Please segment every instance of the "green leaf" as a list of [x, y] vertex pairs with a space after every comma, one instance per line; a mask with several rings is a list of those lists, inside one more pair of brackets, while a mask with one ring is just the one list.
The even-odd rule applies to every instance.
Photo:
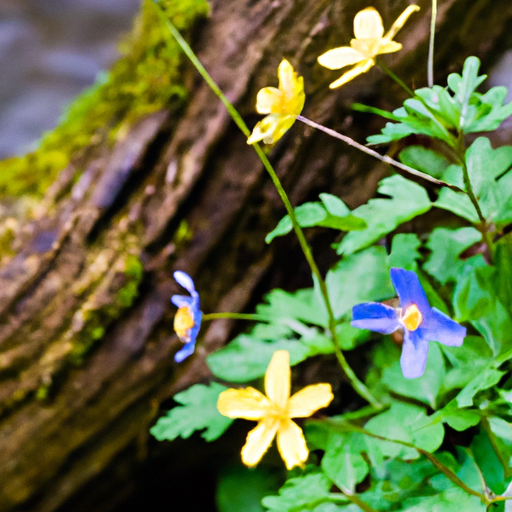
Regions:
[[466, 430], [471, 427], [476, 426], [480, 422], [481, 416], [475, 411], [463, 409], [453, 409], [444, 411], [442, 415], [441, 414], [441, 419], [445, 422], [452, 428], [458, 431], [462, 431]]
[[469, 321], [484, 337], [486, 341], [496, 355], [512, 345], [512, 321], [508, 308], [503, 305], [497, 294], [500, 277], [495, 268], [486, 264], [481, 256], [470, 259], [473, 261], [467, 263], [460, 272], [460, 276], [455, 289], [453, 299], [456, 317], [462, 321]]
[[313, 509], [313, 512], [359, 512], [362, 510], [358, 506], [354, 504], [344, 505], [339, 506], [334, 503], [330, 502], [322, 503]]
[[328, 319], [322, 299], [318, 297], [313, 288], [308, 288], [292, 293], [286, 292], [279, 289], [275, 289], [265, 296], [265, 303], [257, 305], [256, 310], [257, 314], [274, 322], [281, 320], [295, 319], [323, 327], [328, 327]]
[[[512, 221], [512, 206], [510, 190], [512, 183], [512, 173], [509, 172], [512, 166], [512, 146], [503, 146], [494, 150], [486, 137], [478, 137], [466, 151], [465, 159], [469, 177], [473, 190], [478, 201], [483, 215], [489, 222], [493, 222], [499, 227]], [[435, 205], [441, 208], [446, 209], [474, 223], [480, 222], [475, 209], [466, 195], [454, 192], [443, 188]], [[452, 165], [447, 171], [443, 179], [461, 184], [462, 180], [462, 168]]]
[[310, 353], [310, 348], [302, 344], [297, 340], [289, 340], [285, 339], [270, 341], [266, 341], [242, 334], [238, 336], [225, 347], [207, 356], [207, 364], [212, 372], [217, 378], [234, 383], [245, 383], [263, 376], [275, 351], [280, 350], [287, 350], [290, 354], [290, 364], [294, 365], [306, 359]]
[[485, 479], [486, 484], [494, 493], [498, 495], [504, 492], [506, 487], [506, 481], [503, 466], [496, 453], [488, 434], [482, 425], [478, 434], [474, 436], [470, 446], [473, 455], [477, 464], [481, 470]]
[[457, 192], [447, 188], [443, 188], [434, 204], [435, 207], [449, 211], [460, 217], [465, 219], [474, 224], [478, 224], [480, 221], [475, 208], [466, 194]]
[[472, 336], [467, 336], [464, 340], [462, 347], [454, 347], [442, 346], [443, 352], [453, 367], [448, 372], [444, 381], [443, 387], [445, 391], [464, 388], [476, 375], [492, 365], [494, 360], [492, 351], [488, 345], [482, 337]]
[[321, 503], [329, 501], [330, 491], [332, 483], [326, 475], [321, 472], [317, 471], [297, 477], [289, 479], [279, 491], [279, 496], [268, 496], [263, 498], [262, 503], [267, 509], [273, 512], [300, 512], [312, 510]]
[[390, 510], [402, 510], [402, 505], [408, 498], [421, 496], [425, 494], [432, 494], [432, 489], [429, 484], [429, 480], [437, 473], [437, 469], [424, 458], [405, 462], [397, 459], [387, 459], [377, 467], [373, 467], [370, 480], [371, 488], [360, 495], [361, 499], [380, 512]]
[[386, 123], [385, 127], [382, 130], [382, 134], [372, 135], [367, 137], [367, 143], [376, 145], [381, 144], [386, 144], [404, 138], [417, 132], [415, 129], [402, 123]]
[[188, 438], [197, 430], [207, 429], [200, 435], [208, 441], [213, 441], [222, 435], [234, 420], [220, 414], [217, 409], [217, 402], [219, 394], [227, 388], [213, 381], [209, 386], [198, 384], [192, 386], [188, 389], [175, 395], [174, 400], [181, 405], [169, 410], [167, 415], [159, 418], [156, 424], [150, 429], [150, 433], [159, 441], [166, 440], [172, 441], [178, 437]]
[[[390, 439], [410, 443], [421, 449], [430, 452], [436, 451], [442, 443], [444, 436], [444, 430], [441, 424], [435, 424], [425, 425], [426, 412], [422, 407], [401, 402], [392, 402], [391, 408], [384, 412], [370, 419], [365, 426], [365, 429], [377, 435]], [[368, 444], [377, 446], [384, 456], [403, 459], [416, 459], [420, 456], [417, 450], [400, 444], [368, 437]]]
[[433, 150], [417, 145], [413, 145], [407, 147], [400, 152], [399, 157], [401, 162], [413, 168], [421, 171], [439, 179], [450, 164], [443, 156]]
[[470, 495], [458, 487], [451, 487], [436, 495], [422, 498], [420, 502], [416, 505], [409, 507], [405, 504], [405, 508], [401, 508], [402, 512], [453, 512], [456, 510], [467, 512], [486, 512], [486, 507], [478, 497]]
[[331, 194], [325, 193], [321, 193], [319, 196], [323, 205], [325, 209], [330, 215], [343, 218], [351, 214], [350, 210], [340, 198]]
[[419, 134], [442, 140], [452, 147], [457, 147], [457, 133], [462, 132], [463, 134], [495, 130], [505, 118], [512, 114], [512, 104], [503, 105], [507, 91], [500, 87], [493, 88], [484, 94], [476, 93], [476, 88], [486, 79], [485, 75], [478, 76], [480, 61], [475, 57], [469, 57], [464, 64], [462, 75], [454, 73], [448, 77], [448, 89], [435, 85], [431, 88], [422, 88], [415, 91], [414, 97], [406, 99], [402, 108], [396, 109], [392, 114], [371, 107], [357, 106], [357, 110], [372, 112], [397, 122], [387, 123], [380, 134], [368, 137], [368, 143], [380, 144], [398, 140], [412, 134]]
[[487, 419], [488, 428], [487, 432], [493, 445], [495, 452], [499, 459], [503, 467], [505, 477], [508, 478], [512, 476], [512, 425], [503, 419], [496, 417], [491, 417]]
[[397, 267], [409, 270], [417, 270], [417, 260], [421, 259], [421, 256], [418, 250], [421, 245], [421, 242], [415, 234], [398, 234], [393, 237], [391, 251], [387, 259], [387, 264], [389, 268]]
[[466, 263], [459, 259], [460, 254], [477, 242], [481, 241], [481, 233], [473, 227], [464, 227], [457, 229], [435, 228], [429, 237], [426, 246], [431, 252], [429, 257], [423, 268], [431, 275], [437, 279], [440, 283], [445, 284], [449, 281], [455, 281]]
[[476, 116], [476, 110], [474, 106], [470, 104], [472, 96], [478, 86], [486, 79], [486, 75], [478, 76], [478, 72], [480, 64], [479, 58], [474, 57], [468, 57], [465, 62], [463, 67], [462, 76], [455, 73], [448, 76], [448, 85], [455, 94], [455, 99], [460, 106], [460, 116], [457, 128], [467, 134], [468, 128]]
[[395, 229], [401, 224], [431, 209], [431, 203], [425, 190], [419, 185], [398, 175], [383, 179], [380, 183], [378, 193], [389, 197], [389, 199], [371, 199], [368, 203], [353, 210], [353, 214], [363, 219], [367, 224], [367, 228], [361, 231], [348, 233], [337, 247], [338, 254], [351, 254], [367, 247]]
[[279, 475], [264, 466], [249, 469], [242, 465], [231, 465], [222, 469], [219, 475], [216, 493], [216, 503], [218, 512], [239, 512], [243, 510], [245, 512], [264, 512], [265, 510], [261, 503], [262, 498], [271, 493], [276, 492], [278, 487], [277, 483]]
[[382, 382], [388, 389], [396, 394], [416, 399], [430, 406], [435, 409], [437, 404], [437, 400], [446, 375], [445, 365], [439, 344], [435, 342], [430, 342], [427, 362], [424, 374], [420, 377], [416, 379], [407, 379], [403, 376], [398, 357], [393, 364], [385, 368], [382, 375]]
[[507, 236], [502, 238], [501, 238], [495, 246], [494, 257], [494, 263], [498, 277], [500, 278], [495, 282], [496, 289], [495, 287], [496, 294], [503, 304], [510, 304], [512, 297], [512, 236]]
[[355, 486], [365, 478], [369, 471], [369, 467], [361, 453], [367, 450], [366, 439], [359, 434], [353, 433], [331, 433], [326, 448], [321, 464], [322, 468], [328, 477], [341, 489], [345, 488], [353, 492], [355, 490]]
[[336, 318], [342, 317], [349, 312], [354, 305], [364, 302], [381, 300], [395, 296], [393, 290], [386, 265], [386, 253], [383, 247], [371, 247], [361, 252], [348, 256], [339, 261], [327, 274], [325, 280], [333, 311]]
[[[365, 229], [366, 224], [363, 220], [353, 215], [340, 199], [328, 194], [322, 194], [323, 197], [322, 202], [310, 202], [297, 207], [294, 210], [298, 222], [301, 227], [314, 227], [314, 226], [331, 228], [345, 231]], [[265, 240], [268, 244], [276, 237], [285, 235], [293, 230], [293, 226], [290, 217], [286, 214], [280, 221], [274, 230], [266, 236]]]
[[499, 382], [504, 373], [492, 368], [488, 368], [483, 371], [479, 372], [464, 388], [456, 397], [455, 402], [460, 408], [472, 406], [474, 397], [479, 392], [491, 388]]
[[435, 85], [431, 88], [423, 88], [415, 90], [415, 95], [421, 98], [425, 104], [429, 107], [431, 111], [435, 113], [439, 120], [443, 121], [444, 125], [455, 131], [454, 129], [458, 126], [460, 115], [460, 105], [454, 97], [449, 93], [448, 89], [437, 85]]
[[478, 107], [479, 115], [471, 124], [467, 129], [468, 133], [484, 132], [496, 130], [505, 119], [512, 115], [512, 102], [505, 105], [503, 105], [507, 95], [507, 87], [493, 87], [483, 95], [475, 94], [475, 98], [478, 102]]
[[[351, 350], [370, 339], [370, 333], [369, 331], [351, 327], [348, 317], [345, 322], [339, 323], [336, 327], [336, 334], [341, 350]], [[307, 343], [304, 338], [300, 340], [304, 343]]]

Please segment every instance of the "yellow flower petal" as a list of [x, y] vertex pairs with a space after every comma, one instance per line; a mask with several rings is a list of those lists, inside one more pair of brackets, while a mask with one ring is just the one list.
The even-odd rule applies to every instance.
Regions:
[[378, 51], [383, 40], [374, 38], [366, 38], [362, 39], [352, 39], [350, 44], [353, 49], [358, 52], [365, 56], [365, 59], [372, 59], [380, 52]]
[[382, 39], [379, 43], [377, 54], [384, 54], [393, 53], [398, 51], [402, 48], [402, 44], [397, 42], [388, 40], [386, 39]]
[[366, 59], [365, 55], [350, 47], [346, 46], [344, 47], [335, 48], [326, 52], [318, 57], [317, 59], [320, 65], [333, 70], [342, 68], [348, 65], [352, 65]]
[[379, 39], [383, 37], [384, 31], [382, 19], [380, 15], [376, 9], [372, 7], [369, 7], [357, 13], [354, 19], [354, 34], [357, 39], [366, 38], [375, 38]]
[[272, 144], [281, 138], [284, 134], [294, 123], [297, 117], [301, 112], [305, 102], [305, 98], [303, 82], [303, 78], [299, 77], [289, 62], [284, 58], [278, 68], [279, 88], [269, 87], [264, 88], [259, 91], [257, 97], [256, 109], [260, 113], [268, 115], [256, 125], [247, 141], [249, 145], [262, 140], [266, 144]]
[[265, 87], [258, 92], [256, 100], [256, 109], [258, 113], [262, 114], [279, 113], [281, 109], [284, 95], [282, 91], [274, 87]]
[[291, 420], [287, 419], [280, 423], [277, 433], [277, 443], [278, 449], [283, 459], [288, 470], [292, 469], [295, 466], [302, 466], [307, 459], [309, 454], [309, 451], [301, 428]]
[[271, 144], [277, 142], [290, 128], [295, 122], [296, 118], [295, 116], [280, 116], [279, 120], [276, 124], [273, 131], [272, 136], [262, 140], [267, 144]]
[[277, 114], [270, 114], [257, 123], [247, 141], [249, 145], [262, 140], [266, 144], [272, 144], [278, 141], [290, 127], [294, 124], [296, 117], [294, 116], [284, 116]]
[[261, 459], [271, 444], [276, 434], [280, 422], [274, 418], [270, 417], [262, 420], [258, 424], [254, 429], [249, 432], [246, 439], [246, 443], [242, 449], [241, 455], [242, 457], [242, 462], [249, 467], [255, 466]]
[[280, 64], [277, 71], [279, 82], [279, 88], [284, 94], [288, 96], [292, 96], [296, 94], [299, 84], [300, 86], [303, 78], [298, 76], [293, 67], [286, 59], [283, 59]]
[[285, 350], [279, 350], [274, 353], [267, 369], [265, 376], [265, 392], [269, 399], [276, 404], [279, 408], [284, 409], [290, 397], [291, 375], [289, 356], [289, 352]]
[[410, 16], [412, 14], [420, 10], [420, 7], [416, 5], [411, 5], [406, 8], [393, 24], [390, 30], [386, 34], [384, 38], [391, 40], [396, 34], [404, 25]]
[[296, 116], [300, 114], [304, 106], [305, 100], [303, 77], [299, 76], [289, 62], [285, 59], [283, 59], [278, 68], [279, 88], [284, 94], [284, 99], [279, 113], [283, 115], [291, 115]]
[[232, 418], [241, 418], [251, 420], [260, 420], [269, 414], [273, 407], [269, 399], [259, 391], [251, 387], [243, 389], [229, 389], [220, 393], [218, 399], [217, 408], [222, 415]]
[[351, 69], [342, 75], [339, 79], [329, 85], [330, 89], [336, 88], [341, 86], [363, 73], [367, 72], [375, 63], [373, 59], [368, 59], [356, 65]]
[[288, 414], [290, 418], [303, 418], [311, 416], [317, 410], [327, 406], [334, 398], [330, 384], [321, 383], [319, 384], [311, 385], [304, 388], [293, 395], [288, 402]]

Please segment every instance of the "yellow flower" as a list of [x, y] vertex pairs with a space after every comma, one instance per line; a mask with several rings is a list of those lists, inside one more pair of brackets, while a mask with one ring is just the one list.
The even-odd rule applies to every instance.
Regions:
[[323, 66], [329, 69], [339, 69], [349, 65], [354, 65], [350, 70], [346, 72], [336, 81], [330, 84], [330, 88], [335, 88], [343, 85], [359, 75], [368, 71], [375, 63], [376, 55], [396, 52], [402, 48], [401, 44], [392, 40], [395, 35], [403, 26], [412, 13], [419, 10], [418, 5], [409, 5], [394, 23], [388, 33], [384, 35], [384, 30], [381, 16], [375, 8], [369, 7], [357, 13], [354, 19], [354, 29], [355, 39], [351, 40], [350, 45], [332, 49], [318, 57], [318, 62]]
[[290, 418], [303, 418], [311, 416], [315, 411], [328, 405], [332, 401], [333, 396], [330, 384], [323, 383], [308, 386], [290, 397], [291, 375], [288, 350], [275, 351], [265, 374], [265, 388], [266, 396], [259, 391], [251, 387], [243, 389], [229, 389], [219, 394], [217, 406], [220, 413], [231, 418], [240, 418], [258, 421], [258, 425], [248, 433], [247, 439], [241, 453], [243, 463], [250, 467], [258, 463], [277, 434], [277, 447], [288, 469], [302, 465], [307, 460], [309, 453], [301, 428]]
[[291, 64], [284, 58], [278, 68], [279, 87], [266, 87], [260, 90], [257, 95], [256, 106], [257, 112], [261, 114], [268, 114], [262, 121], [258, 122], [247, 141], [248, 144], [253, 144], [262, 140], [266, 144], [272, 144], [281, 138], [284, 134], [294, 123], [297, 116], [301, 113], [305, 100], [303, 78], [298, 76]]

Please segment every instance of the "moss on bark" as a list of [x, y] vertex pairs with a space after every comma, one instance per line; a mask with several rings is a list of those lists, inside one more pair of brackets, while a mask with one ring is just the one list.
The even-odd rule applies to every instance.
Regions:
[[[56, 128], [42, 135], [37, 150], [22, 156], [16, 156], [0, 162], [0, 196], [42, 195], [55, 178], [58, 172], [64, 168], [87, 147], [108, 142], [112, 143], [125, 132], [136, 119], [163, 108], [179, 109], [187, 99], [187, 91], [184, 76], [179, 70], [184, 56], [175, 41], [165, 44], [169, 35], [164, 32], [151, 0], [144, 0], [139, 14], [135, 20], [132, 31], [120, 44], [122, 58], [117, 61], [109, 72], [103, 72], [94, 84], [75, 99], [66, 110]], [[162, 3], [168, 16], [181, 31], [190, 30], [198, 20], [207, 16], [210, 10], [207, 0], [166, 0]]]

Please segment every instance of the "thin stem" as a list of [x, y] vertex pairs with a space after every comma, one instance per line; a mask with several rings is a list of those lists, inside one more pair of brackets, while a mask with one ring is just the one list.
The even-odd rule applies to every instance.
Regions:
[[425, 180], [439, 186], [446, 187], [458, 192], [464, 192], [463, 190], [456, 186], [435, 178], [427, 174], [399, 162], [386, 155], [382, 155], [375, 151], [359, 143], [347, 136], [326, 127], [325, 127], [300, 115], [296, 119], [302, 122], [346, 143], [351, 146], [356, 148], [365, 153], [383, 162], [393, 166], [414, 176]]
[[434, 84], [434, 48], [435, 34], [437, 11], [437, 0], [432, 0], [432, 5], [431, 20], [430, 31], [429, 48], [427, 69], [428, 81], [428, 85], [431, 89]]
[[[268, 173], [282, 201], [289, 216], [303, 253], [313, 274], [317, 278], [329, 318], [329, 325], [336, 355], [341, 366], [357, 393], [375, 407], [379, 407], [380, 403], [373, 397], [368, 389], [357, 377], [348, 364], [341, 351], [335, 330], [336, 322], [328, 294], [327, 288], [319, 269], [313, 257], [312, 252], [307, 242], [288, 197], [278, 177], [264, 152], [258, 144], [252, 144], [254, 149]], [[238, 112], [214, 81], [196, 56], [191, 48], [165, 14], [157, 0], [152, 0], [158, 14], [191, 62], [211, 89], [225, 106], [235, 123], [246, 137], [250, 136], [250, 131]]]
[[244, 320], [260, 322], [268, 322], [268, 318], [261, 315], [253, 314], [249, 314], [226, 312], [221, 312], [217, 313], [213, 313], [205, 314], [202, 317], [202, 321], [207, 321], [219, 319], [227, 319]]
[[393, 80], [401, 87], [412, 97], [415, 95], [412, 89], [410, 88], [395, 74], [384, 64], [379, 60], [378, 62], [377, 60], [377, 65]]
[[493, 244], [491, 236], [487, 229], [487, 222], [480, 207], [478, 200], [474, 192], [471, 182], [465, 158], [465, 149], [463, 137], [463, 133], [460, 132], [458, 140], [458, 145], [457, 149], [459, 161], [462, 169], [463, 179], [464, 185], [466, 190], [465, 191], [474, 207], [480, 221], [480, 229], [485, 243], [488, 249], [488, 254], [490, 262], [492, 265], [493, 257], [493, 249], [492, 251]]
[[365, 512], [379, 512], [368, 505], [368, 504], [363, 501], [355, 494], [350, 492], [348, 489], [342, 488], [341, 490], [348, 500], [356, 505], [362, 510]]

